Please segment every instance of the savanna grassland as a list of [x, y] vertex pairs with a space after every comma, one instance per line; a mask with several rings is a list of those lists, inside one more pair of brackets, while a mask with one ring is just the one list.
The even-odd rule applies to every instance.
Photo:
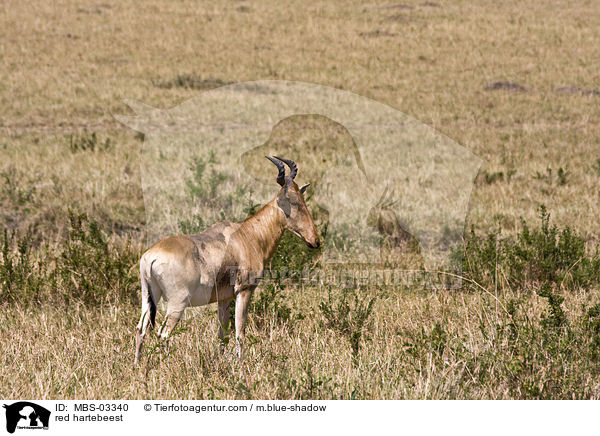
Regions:
[[[540, 1], [524, 4], [516, 1], [290, 2], [261, 1], [197, 2], [154, 0], [23, 2], [7, 0], [0, 5], [0, 313], [0, 398], [372, 399], [600, 399], [600, 189], [600, 10], [595, 2]], [[146, 246], [146, 220], [139, 162], [143, 136], [116, 121], [113, 115], [133, 113], [122, 101], [131, 98], [165, 110], [219, 85], [266, 79], [296, 80], [326, 85], [369, 97], [410, 115], [463, 145], [485, 161], [475, 181], [462, 246], [456, 254], [465, 281], [462, 289], [444, 290], [368, 285], [353, 290], [285, 282], [260, 287], [255, 293], [249, 320], [247, 358], [239, 363], [231, 341], [218, 353], [216, 306], [197, 309], [181, 322], [168, 350], [154, 338], [148, 340], [143, 364], [133, 367], [134, 334], [140, 306], [137, 263]], [[319, 258], [287, 234], [271, 266], [315, 267]], [[220, 175], [206, 169], [207, 162], [189, 162], [190, 195], [219, 192]], [[192, 231], [210, 223], [182, 217], [180, 231]]]

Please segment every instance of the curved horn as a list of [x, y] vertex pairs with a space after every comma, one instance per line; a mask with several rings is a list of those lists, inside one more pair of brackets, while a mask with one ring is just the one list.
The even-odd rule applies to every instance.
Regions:
[[298, 172], [298, 170], [297, 166], [295, 162], [289, 159], [287, 159], [281, 158], [277, 156], [272, 156], [279, 160], [283, 162], [287, 165], [288, 165], [291, 171], [289, 175], [290, 179], [293, 180], [296, 176]]
[[388, 186], [390, 186], [386, 183], [383, 193], [379, 199], [376, 205], [378, 206], [382, 206], [387, 195], [388, 191]]
[[277, 183], [281, 186], [283, 187], [285, 183], [285, 168], [283, 164], [269, 156], [265, 156], [266, 158], [276, 165], [279, 171], [277, 178]]

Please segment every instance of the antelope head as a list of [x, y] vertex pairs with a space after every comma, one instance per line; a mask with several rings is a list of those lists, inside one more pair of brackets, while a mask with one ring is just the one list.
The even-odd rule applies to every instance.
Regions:
[[395, 212], [392, 208], [398, 201], [393, 199], [394, 195], [393, 191], [388, 193], [388, 186], [386, 185], [385, 189], [377, 204], [372, 207], [367, 216], [367, 226], [376, 228], [381, 234], [389, 234], [393, 233], [393, 228], [397, 220]]
[[[306, 184], [300, 187], [295, 183], [294, 179], [298, 172], [297, 165], [291, 160], [282, 158], [275, 156], [266, 156], [272, 163], [276, 165], [279, 171], [277, 178], [277, 183], [282, 187], [277, 195], [277, 205], [284, 212], [286, 224], [286, 229], [290, 231], [302, 239], [310, 248], [318, 248], [320, 245], [319, 235], [304, 199], [304, 194], [310, 184]], [[286, 176], [284, 162], [290, 169], [290, 173]]]

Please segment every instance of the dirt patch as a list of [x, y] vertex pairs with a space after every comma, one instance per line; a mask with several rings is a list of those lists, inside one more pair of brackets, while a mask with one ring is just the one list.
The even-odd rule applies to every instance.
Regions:
[[94, 8], [88, 9], [79, 7], [78, 9], [77, 7], [77, 13], [94, 14], [102, 14], [103, 11], [99, 8]]
[[203, 90], [212, 89], [231, 84], [232, 82], [216, 78], [203, 78], [193, 75], [179, 75], [172, 79], [165, 81], [154, 81], [152, 82], [154, 86], [167, 89], [175, 88], [179, 88]]
[[584, 89], [572, 86], [566, 86], [568, 87], [563, 87], [555, 89], [554, 92], [564, 94], [577, 94], [589, 96], [600, 96], [600, 90], [596, 89]]
[[423, 5], [420, 5], [424, 7], [428, 7], [439, 8], [440, 6], [440, 5], [434, 2], [427, 1], [421, 4]]
[[381, 9], [386, 9], [391, 10], [395, 9], [406, 10], [410, 10], [414, 9], [414, 7], [406, 4], [394, 4], [390, 5], [382, 6]]
[[358, 36], [370, 38], [383, 37], [392, 37], [397, 35], [397, 33], [390, 32], [381, 30], [373, 30], [375, 31], [364, 32], [360, 32]]
[[511, 82], [506, 82], [498, 81], [500, 82], [495, 82], [488, 84], [485, 88], [485, 90], [503, 90], [521, 92], [525, 92], [528, 90], [521, 85], [517, 83]]

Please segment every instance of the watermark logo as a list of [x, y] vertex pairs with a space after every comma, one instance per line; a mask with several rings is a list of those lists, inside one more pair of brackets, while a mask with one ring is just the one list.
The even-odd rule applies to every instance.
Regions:
[[51, 412], [45, 408], [34, 403], [22, 401], [8, 405], [4, 405], [6, 417], [6, 428], [9, 433], [14, 433], [16, 429], [48, 429], [50, 416]]
[[[296, 161], [300, 170], [298, 183], [311, 183], [311, 206], [322, 229], [326, 229], [319, 265], [345, 271], [384, 270], [411, 272], [408, 277], [422, 277], [416, 271], [437, 274], [442, 271], [452, 271], [451, 277], [460, 277], [461, 262], [456, 255], [460, 250], [472, 185], [482, 161], [467, 149], [429, 126], [387, 105], [346, 91], [310, 83], [281, 81], [260, 81], [228, 85], [205, 92], [169, 110], [156, 109], [134, 101], [126, 101], [138, 116], [118, 116], [117, 120], [145, 134], [141, 157], [141, 169], [149, 245], [169, 234], [196, 233], [218, 221], [242, 221], [255, 206], [267, 203], [275, 193], [273, 167], [263, 156], [282, 156]], [[427, 287], [448, 287], [448, 284], [423, 284]]]

